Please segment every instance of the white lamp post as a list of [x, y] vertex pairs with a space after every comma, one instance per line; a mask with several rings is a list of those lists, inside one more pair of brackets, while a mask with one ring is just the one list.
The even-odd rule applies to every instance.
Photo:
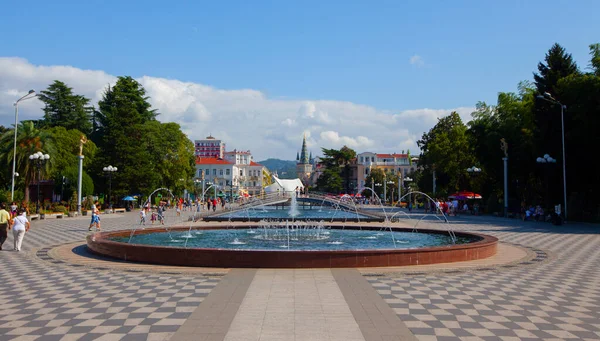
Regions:
[[475, 166], [472, 166], [467, 169], [467, 172], [472, 176], [476, 177], [481, 173], [482, 169]]
[[108, 174], [109, 180], [109, 186], [108, 205], [109, 209], [112, 209], [111, 200], [112, 180], [112, 175], [118, 170], [117, 167], [112, 167], [114, 166], [110, 165], [106, 167], [103, 167], [103, 171]]
[[562, 143], [562, 147], [563, 179], [564, 213], [564, 220], [566, 223], [567, 217], [567, 196], [566, 173], [566, 166], [565, 143], [564, 120], [564, 110], [566, 109], [566, 105], [564, 105], [553, 97], [550, 93], [546, 92], [545, 91], [544, 95], [538, 95], [537, 98], [559, 105], [561, 109], [561, 121]]
[[[412, 209], [412, 195], [409, 194], [408, 199], [408, 206], [410, 212]], [[413, 181], [413, 179], [407, 176], [404, 178], [403, 182], [407, 182], [409, 183]], [[410, 188], [408, 188], [408, 193], [410, 193]]]
[[29, 156], [30, 162], [31, 160], [34, 164], [34, 165], [38, 170], [37, 188], [36, 207], [36, 213], [38, 214], [40, 213], [39, 208], [39, 204], [41, 175], [41, 170], [46, 161], [50, 159], [50, 155], [48, 154], [43, 154], [43, 153], [39, 151]]
[[18, 106], [19, 102], [29, 99], [34, 98], [36, 95], [34, 90], [29, 90], [28, 94], [20, 98], [14, 103], [15, 109], [15, 119], [14, 134], [13, 157], [12, 171], [11, 194], [11, 202], [14, 201], [15, 176], [18, 176], [18, 173], [16, 173], [16, 144], [17, 140], [18, 120]]

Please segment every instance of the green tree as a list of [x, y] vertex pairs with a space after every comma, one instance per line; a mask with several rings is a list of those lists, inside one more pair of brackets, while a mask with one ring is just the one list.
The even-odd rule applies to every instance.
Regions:
[[[466, 169], [472, 166], [475, 161], [467, 135], [467, 128], [456, 111], [449, 115], [439, 119], [437, 124], [428, 132], [424, 134], [417, 144], [422, 149], [422, 154], [419, 160], [419, 165], [429, 169], [435, 164], [437, 179], [438, 177], [437, 186], [442, 193], [446, 193], [462, 189], [468, 182]], [[428, 188], [427, 182], [421, 183], [417, 185], [421, 188]]]
[[[103, 167], [111, 165], [119, 169], [113, 176], [113, 195], [120, 196], [141, 193], [147, 193], [159, 186], [160, 178], [155, 163], [156, 159], [165, 155], [152, 155], [152, 150], [148, 148], [147, 123], [155, 121], [156, 111], [152, 110], [143, 87], [131, 77], [119, 77], [115, 86], [107, 88], [102, 99], [98, 104], [100, 109], [95, 115], [98, 125], [98, 130], [92, 134], [92, 139], [102, 150], [101, 156], [97, 157], [93, 167], [97, 182], [101, 183], [102, 171]], [[166, 140], [172, 137], [159, 135]]]
[[[600, 166], [593, 162], [581, 167], [581, 160], [589, 160], [589, 153], [592, 148], [600, 144], [600, 136], [597, 131], [600, 126], [600, 77], [597, 67], [589, 73], [581, 75], [574, 74], [559, 80], [558, 88], [562, 96], [562, 101], [567, 107], [565, 114], [565, 143], [568, 199], [568, 211], [569, 219], [600, 220], [600, 210], [598, 196], [600, 185], [595, 179], [600, 171]], [[562, 183], [562, 177], [557, 177], [553, 188], [555, 193], [556, 203], [562, 202]], [[598, 44], [590, 45], [591, 59], [591, 64], [597, 63], [598, 49]], [[560, 167], [562, 153], [555, 157], [559, 162], [556, 168]], [[557, 169], [555, 173], [562, 174], [562, 171]], [[558, 141], [560, 135], [552, 137]]]
[[596, 43], [597, 44], [593, 44], [589, 45], [591, 58], [590, 67], [594, 75], [600, 77], [600, 44]]
[[570, 54], [559, 44], [555, 43], [548, 51], [545, 57], [545, 65], [542, 61], [538, 63], [538, 68], [539, 74], [534, 72], [534, 79], [537, 90], [539, 94], [543, 94], [547, 92], [558, 96], [556, 87], [560, 79], [579, 72], [577, 65]]
[[373, 168], [369, 173], [365, 179], [365, 187], [370, 189], [364, 189], [361, 194], [362, 195], [370, 198], [373, 194], [373, 190], [378, 198], [382, 198], [383, 196], [384, 170], [377, 168]]
[[44, 113], [44, 117], [41, 123], [42, 127], [53, 127], [60, 126], [68, 129], [76, 129], [86, 134], [90, 134], [92, 130], [91, 116], [94, 109], [90, 105], [90, 100], [80, 95], [73, 94], [73, 89], [69, 87], [61, 81], [55, 80], [46, 90], [42, 91], [38, 97], [45, 105], [43, 109]]
[[[55, 187], [55, 193], [64, 193], [63, 198], [69, 198], [73, 195], [71, 190], [76, 188], [78, 180], [78, 159], [80, 140], [82, 133], [78, 130], [74, 129], [68, 130], [61, 126], [57, 126], [46, 130], [48, 137], [52, 142], [54, 151], [51, 157], [53, 164], [52, 172], [50, 176], [54, 179]], [[98, 149], [92, 141], [89, 141], [83, 145], [83, 153], [85, 157], [83, 161], [82, 188], [83, 195], [93, 194], [94, 189], [93, 182], [88, 174], [88, 169], [93, 165]], [[63, 185], [63, 175], [67, 182], [66, 186]]]
[[320, 190], [329, 192], [338, 193], [343, 191], [349, 193], [350, 191], [351, 161], [356, 158], [356, 152], [347, 146], [343, 146], [340, 150], [322, 148], [323, 156], [319, 163], [326, 169], [317, 181], [317, 186]]
[[[36, 170], [29, 158], [30, 155], [39, 151], [45, 154], [54, 155], [54, 147], [48, 133], [35, 127], [34, 123], [30, 121], [22, 121], [19, 125], [17, 135], [16, 164], [15, 170], [20, 176], [15, 180], [24, 185], [25, 201], [29, 201], [29, 184], [37, 178]], [[0, 138], [0, 142], [1, 150], [0, 159], [5, 161], [6, 165], [12, 165], [13, 156], [14, 130], [8, 130]], [[50, 170], [54, 161], [52, 157], [44, 165], [43, 173], [48, 174], [48, 170]], [[10, 171], [12, 171], [12, 167], [9, 167]]]
[[156, 182], [165, 187], [169, 188], [178, 193], [182, 192], [187, 185], [186, 181], [190, 180], [194, 176], [195, 170], [195, 164], [194, 147], [193, 143], [181, 130], [179, 124], [175, 123], [161, 123], [152, 119], [143, 125], [144, 133], [143, 132], [145, 148], [150, 151], [157, 176]]

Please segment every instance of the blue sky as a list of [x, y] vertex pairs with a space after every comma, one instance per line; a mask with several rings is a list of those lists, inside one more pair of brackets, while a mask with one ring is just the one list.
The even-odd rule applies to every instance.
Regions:
[[588, 44], [600, 42], [600, 1], [587, 0], [569, 1], [461, 1], [108, 1], [54, 1], [2, 2], [0, 14], [0, 57], [19, 57], [36, 66], [64, 65], [84, 70], [100, 70], [110, 75], [149, 76], [201, 84], [224, 90], [253, 89], [273, 99], [346, 101], [387, 111], [473, 107], [480, 99], [494, 104], [498, 91], [515, 91], [518, 81], [531, 79], [537, 64], [554, 42], [559, 42], [572, 54], [582, 68], [588, 63]]

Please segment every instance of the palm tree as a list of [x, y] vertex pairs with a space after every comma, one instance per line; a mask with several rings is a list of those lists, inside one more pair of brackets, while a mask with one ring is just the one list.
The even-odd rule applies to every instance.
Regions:
[[[25, 184], [25, 201], [29, 201], [29, 185], [35, 178], [35, 168], [29, 158], [31, 154], [40, 151], [51, 154], [54, 149], [49, 135], [46, 131], [36, 128], [33, 121], [24, 121], [19, 124], [17, 133], [16, 156], [16, 164], [15, 171], [19, 173]], [[0, 160], [4, 160], [8, 165], [12, 165], [13, 155], [14, 130], [12, 129], [5, 132], [0, 138]], [[43, 173], [51, 168], [52, 158], [44, 164]]]

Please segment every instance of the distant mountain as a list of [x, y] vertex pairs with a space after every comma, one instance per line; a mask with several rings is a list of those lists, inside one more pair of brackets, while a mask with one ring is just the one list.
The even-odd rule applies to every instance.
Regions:
[[292, 161], [276, 159], [271, 158], [266, 160], [257, 162], [261, 164], [266, 167], [269, 171], [273, 173], [277, 172], [280, 179], [294, 179], [297, 177], [296, 168], [296, 161]]

